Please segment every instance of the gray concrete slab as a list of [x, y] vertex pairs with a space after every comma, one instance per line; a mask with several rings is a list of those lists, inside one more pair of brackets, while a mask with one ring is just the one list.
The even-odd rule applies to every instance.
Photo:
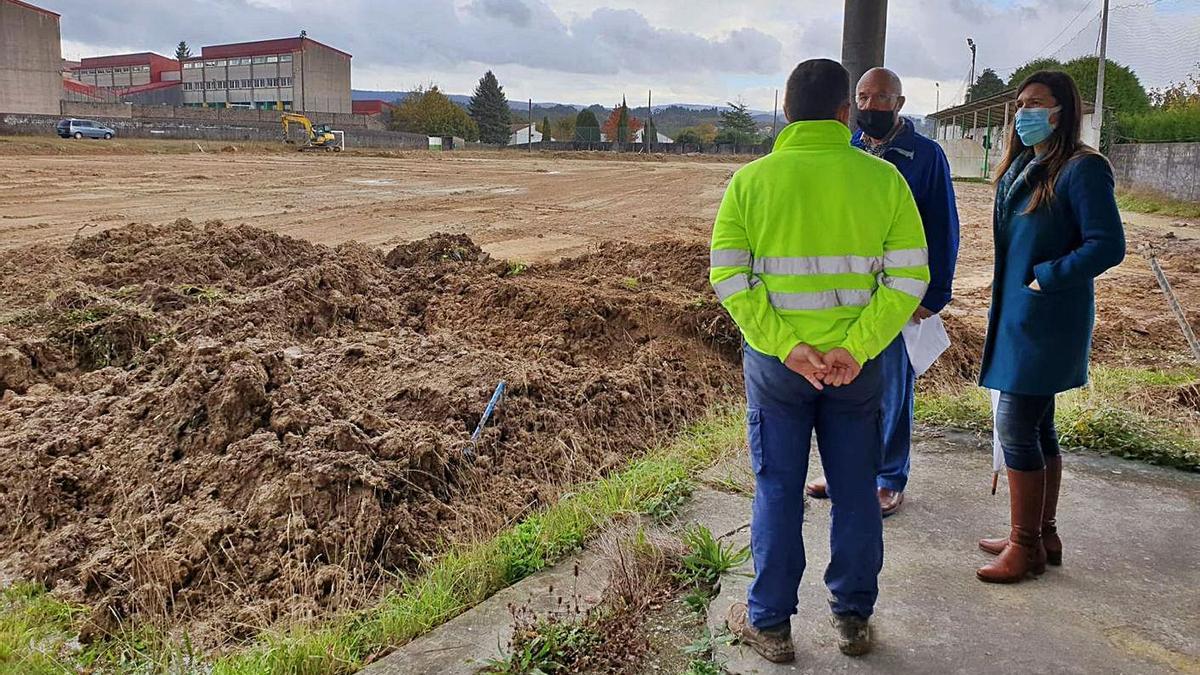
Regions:
[[[1007, 526], [1007, 491], [990, 496], [990, 449], [975, 436], [923, 433], [914, 452], [912, 475], [905, 506], [885, 524], [885, 564], [874, 624], [876, 648], [869, 656], [855, 660], [839, 654], [828, 619], [827, 594], [821, 579], [828, 557], [829, 502], [810, 500], [804, 529], [809, 565], [800, 589], [799, 613], [792, 621], [798, 661], [785, 667], [769, 664], [745, 647], [727, 646], [718, 653], [731, 673], [768, 673], [884, 672], [893, 673], [1200, 673], [1200, 476], [1097, 456], [1076, 454], [1066, 456], [1059, 524], [1065, 547], [1063, 568], [1051, 568], [1043, 578], [1007, 587], [978, 583], [973, 571], [988, 558], [976, 548], [976, 538], [1004, 534]], [[744, 599], [749, 577], [730, 574], [709, 611], [710, 628], [720, 631], [729, 605]], [[821, 471], [814, 451], [811, 474]], [[747, 544], [747, 530], [734, 536]]]

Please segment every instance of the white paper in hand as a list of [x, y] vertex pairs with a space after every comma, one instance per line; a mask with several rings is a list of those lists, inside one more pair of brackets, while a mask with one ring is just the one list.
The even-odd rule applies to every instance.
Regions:
[[990, 394], [991, 398], [993, 417], [993, 472], [999, 474], [1004, 470], [1005, 466], [1004, 454], [996, 424], [999, 403], [1001, 392], [994, 390], [988, 390]]
[[923, 375], [949, 347], [951, 343], [942, 319], [938, 314], [921, 322], [911, 321], [901, 330], [909, 356], [910, 361], [918, 377]]

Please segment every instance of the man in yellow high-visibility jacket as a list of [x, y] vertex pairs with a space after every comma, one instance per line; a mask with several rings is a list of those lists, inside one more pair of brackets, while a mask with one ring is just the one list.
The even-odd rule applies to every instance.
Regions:
[[871, 645], [868, 621], [878, 595], [877, 578], [883, 562], [882, 519], [875, 486], [882, 445], [881, 416], [882, 377], [875, 358], [896, 338], [923, 298], [930, 280], [925, 236], [920, 216], [907, 183], [893, 165], [849, 146], [850, 85], [848, 72], [837, 62], [821, 59], [802, 62], [789, 77], [784, 108], [789, 125], [777, 135], [772, 153], [743, 167], [732, 177], [717, 216], [712, 237], [710, 282], [743, 334], [750, 457], [756, 480], [750, 540], [756, 573], [746, 603], [732, 607], [727, 621], [733, 634], [769, 660], [786, 663], [795, 657], [789, 629], [805, 564], [802, 535], [803, 497], [812, 434], [815, 429], [832, 502], [831, 560], [825, 577], [840, 649], [848, 655], [865, 654]]

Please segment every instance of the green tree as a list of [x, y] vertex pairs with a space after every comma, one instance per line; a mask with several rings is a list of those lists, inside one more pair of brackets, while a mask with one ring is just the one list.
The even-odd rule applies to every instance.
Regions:
[[630, 117], [628, 107], [623, 97], [623, 100], [619, 110], [617, 122], [617, 131], [616, 140], [621, 143], [627, 143], [631, 141], [630, 128]]
[[689, 127], [681, 130], [676, 134], [675, 141], [677, 143], [694, 144], [698, 145], [703, 143], [701, 136], [696, 129]]
[[561, 141], [569, 141], [575, 139], [576, 125], [576, 117], [566, 116], [558, 119], [552, 123], [555, 138]]
[[186, 41], [180, 41], [177, 46], [175, 53], [176, 60], [181, 62], [192, 57], [192, 54]]
[[974, 101], [1001, 93], [1007, 88], [1005, 82], [990, 68], [986, 68], [971, 86], [968, 92], [968, 100]]
[[553, 133], [552, 126], [548, 117], [549, 116], [544, 116], [543, 120], [538, 127], [538, 131], [542, 134], [544, 142], [549, 142], [553, 140]]
[[585, 109], [578, 114], [575, 121], [575, 132], [574, 137], [576, 141], [585, 142], [599, 142], [601, 137], [600, 125], [598, 120], [595, 115], [591, 110]]
[[1007, 83], [1010, 88], [1017, 86], [1033, 73], [1040, 70], [1062, 70], [1063, 63], [1053, 58], [1039, 58], [1031, 61], [1017, 69], [1010, 77]]
[[[1130, 68], [1109, 59], [1106, 63], [1105, 82], [1105, 108], [1119, 114], [1141, 113], [1149, 110], [1151, 103], [1149, 96], [1136, 75]], [[1095, 56], [1083, 56], [1064, 63], [1051, 59], [1038, 59], [1018, 69], [1009, 80], [1016, 86], [1029, 75], [1038, 70], [1060, 70], [1070, 75], [1075, 81], [1083, 98], [1092, 103], [1095, 99], [1097, 74], [1099, 59]]]
[[468, 104], [468, 112], [478, 129], [479, 140], [487, 144], [500, 145], [507, 144], [511, 135], [512, 113], [502, 87], [493, 72], [488, 70], [480, 80]]
[[395, 130], [432, 136], [457, 136], [469, 141], [479, 140], [479, 128], [463, 109], [452, 102], [434, 85], [427, 90], [419, 88], [400, 103], [392, 113], [391, 126]]
[[721, 112], [720, 129], [717, 140], [723, 142], [749, 145], [758, 143], [760, 139], [757, 130], [757, 125], [749, 111], [747, 105], [739, 99], [735, 102], [728, 102], [729, 109]]

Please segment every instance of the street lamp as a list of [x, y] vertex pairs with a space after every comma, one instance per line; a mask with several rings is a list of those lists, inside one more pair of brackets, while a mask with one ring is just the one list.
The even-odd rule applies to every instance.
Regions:
[[935, 99], [935, 112], [940, 110], [940, 82], [935, 82], [935, 92], [936, 90]]
[[972, 38], [967, 37], [966, 41], [971, 53], [971, 60], [970, 77], [968, 85], [967, 100], [969, 101], [971, 97], [971, 88], [975, 82], [976, 50], [976, 45]]

